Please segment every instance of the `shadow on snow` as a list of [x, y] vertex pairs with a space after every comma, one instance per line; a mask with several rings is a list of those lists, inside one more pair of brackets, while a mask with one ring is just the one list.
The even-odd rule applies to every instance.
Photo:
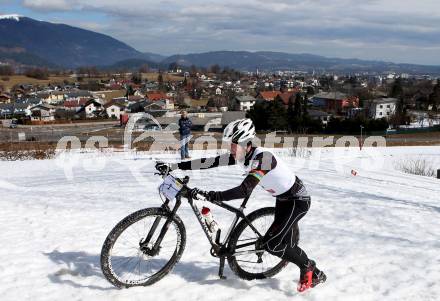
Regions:
[[[62, 252], [55, 250], [49, 253], [43, 253], [54, 263], [67, 266], [66, 268], [62, 268], [56, 272], [48, 275], [48, 277], [53, 283], [60, 284], [66, 284], [78, 288], [86, 288], [100, 290], [116, 290], [117, 288], [100, 284], [86, 284], [85, 278], [96, 277], [106, 281], [102, 273], [100, 263], [100, 255], [95, 255], [84, 252]], [[253, 287], [259, 287], [278, 291], [282, 291], [279, 280], [274, 278], [261, 280], [247, 281], [240, 279], [235, 276], [229, 278], [225, 280], [213, 279], [213, 277], [217, 277], [218, 269], [218, 265], [205, 262], [187, 262], [179, 261], [171, 272], [171, 274], [176, 275], [188, 282], [196, 283], [200, 285], [223, 285], [229, 288], [238, 289], [249, 289]], [[290, 291], [285, 291], [285, 295], [292, 296], [297, 294], [293, 289]], [[65, 276], [71, 276], [68, 280]], [[160, 281], [166, 281], [166, 277]]]

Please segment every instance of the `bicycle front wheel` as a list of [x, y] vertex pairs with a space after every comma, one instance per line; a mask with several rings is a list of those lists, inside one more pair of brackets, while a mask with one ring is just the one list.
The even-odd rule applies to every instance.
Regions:
[[[258, 246], [259, 236], [243, 219], [237, 226], [231, 236], [228, 246], [232, 254], [228, 258], [228, 263], [232, 271], [242, 278], [247, 280], [262, 279], [271, 277], [280, 272], [283, 268], [287, 266], [288, 262], [267, 252], [263, 248]], [[247, 217], [260, 235], [264, 235], [271, 225], [274, 219], [275, 212], [275, 208], [271, 207], [262, 208], [251, 213]], [[299, 239], [299, 233], [298, 228], [295, 228], [296, 238], [295, 236], [296, 243]]]
[[[150, 251], [157, 240], [165, 222], [167, 221], [169, 213], [160, 208], [148, 208], [133, 213], [125, 218], [114, 227], [107, 237], [103, 245], [101, 253], [101, 268], [105, 277], [114, 285], [121, 288], [123, 287], [142, 286], [150, 285], [158, 281], [171, 271], [180, 258], [184, 250], [186, 241], [186, 234], [184, 225], [180, 218], [175, 214], [160, 244], [158, 252], [154, 253]], [[148, 245], [142, 243], [150, 232], [151, 236]], [[151, 231], [152, 227], [156, 230]]]

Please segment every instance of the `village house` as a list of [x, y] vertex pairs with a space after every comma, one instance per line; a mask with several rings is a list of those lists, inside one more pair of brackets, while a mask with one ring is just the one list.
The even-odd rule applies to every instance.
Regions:
[[166, 109], [166, 105], [164, 101], [158, 101], [154, 102], [151, 102], [146, 104], [144, 107], [145, 112], [146, 112], [156, 117], [165, 115], [168, 110]]
[[300, 90], [295, 88], [290, 91], [283, 92], [279, 94], [275, 97], [274, 101], [278, 101], [281, 102], [287, 109], [290, 99], [299, 92], [300, 92]]
[[64, 101], [62, 107], [63, 108], [66, 110], [71, 111], [77, 111], [89, 100], [86, 98], [79, 98], [81, 99], [68, 100]]
[[82, 98], [92, 98], [93, 96], [89, 91], [83, 90], [76, 90], [78, 91], [73, 91], [65, 93], [65, 100], [78, 100]]
[[108, 118], [114, 118], [120, 120], [122, 114], [125, 113], [126, 106], [124, 104], [117, 102], [112, 102], [105, 105], [104, 106]]
[[11, 101], [11, 96], [8, 94], [4, 93], [0, 93], [0, 103], [10, 103]]
[[261, 91], [263, 92], [259, 92], [256, 98], [258, 100], [268, 101], [272, 101], [276, 98], [275, 97], [282, 93], [279, 91]]
[[244, 95], [246, 96], [236, 96], [235, 99], [235, 105], [237, 110], [242, 111], [247, 111], [251, 109], [254, 105], [256, 101], [257, 100], [253, 97], [249, 95]]
[[163, 101], [165, 105], [165, 108], [168, 110], [174, 110], [175, 108], [174, 101], [169, 99], [166, 99]]
[[30, 116], [32, 113], [31, 109], [34, 105], [31, 103], [15, 103], [13, 104], [14, 108], [13, 112], [14, 116], [19, 117], [19, 116], [22, 117]]
[[168, 91], [166, 94], [166, 95], [168, 99], [172, 99], [176, 97], [177, 96], [177, 92], [175, 91]]
[[339, 92], [322, 92], [313, 96], [311, 99], [313, 106], [321, 108], [326, 111], [336, 114], [345, 114], [348, 108], [355, 108], [359, 107], [359, 98], [354, 96], [348, 96], [347, 94]]
[[143, 92], [141, 88], [137, 89], [134, 93], [133, 96], [137, 96], [143, 98], [145, 97], [145, 93]]
[[41, 99], [43, 103], [48, 104], [58, 104], [64, 101], [65, 93], [66, 92], [60, 91], [44, 91], [46, 92], [38, 93], [37, 92], [37, 96]]
[[161, 116], [165, 114], [168, 110], [165, 101], [157, 101], [151, 102], [153, 101], [142, 100], [142, 101], [134, 103], [132, 103], [128, 106], [127, 111], [134, 113], [145, 112], [150, 114], [153, 116]]
[[163, 92], [159, 91], [151, 91], [146, 93], [145, 98], [150, 101], [157, 101], [164, 100], [168, 99], [167, 95]]
[[82, 118], [93, 118], [98, 116], [102, 113], [104, 109], [102, 104], [96, 100], [92, 99], [90, 99], [77, 111], [77, 115], [81, 117]]
[[31, 121], [42, 121], [46, 122], [55, 120], [55, 113], [56, 107], [51, 105], [45, 104], [40, 104], [30, 108], [31, 114]]
[[13, 116], [14, 112], [14, 104], [10, 103], [0, 103], [0, 117], [3, 118], [9, 118]]
[[154, 91], [158, 89], [159, 87], [158, 83], [154, 82], [148, 82], [144, 84], [143, 91], [146, 92]]
[[92, 97], [104, 100], [104, 102], [107, 102], [115, 98], [124, 97], [125, 97], [126, 93], [126, 90], [124, 89], [122, 89], [118, 90], [110, 90], [91, 92], [92, 96]]
[[398, 99], [394, 98], [378, 98], [376, 99], [375, 99], [364, 101], [364, 107], [366, 108], [369, 117], [374, 119], [387, 118], [387, 119], [394, 115], [396, 110]]
[[185, 97], [183, 101], [183, 103], [190, 107], [191, 109], [196, 110], [206, 109], [209, 101], [207, 98], [195, 99], [193, 99], [189, 97]]
[[145, 106], [150, 103], [150, 102], [146, 100], [142, 100], [142, 101], [131, 103], [129, 103], [127, 108], [129, 112], [134, 113], [145, 112]]

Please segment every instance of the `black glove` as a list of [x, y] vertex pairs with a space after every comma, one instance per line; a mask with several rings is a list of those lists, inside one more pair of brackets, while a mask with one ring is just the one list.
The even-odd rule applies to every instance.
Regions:
[[198, 189], [199, 188], [193, 188], [192, 190], [191, 188], [190, 194], [191, 198], [197, 200], [199, 200], [200, 195], [201, 195], [206, 198], [207, 197], [207, 193], [203, 191]]
[[191, 190], [190, 194], [192, 198], [197, 200], [201, 199], [199, 197], [200, 195], [204, 197], [206, 201], [217, 203], [223, 201], [223, 199], [220, 191], [210, 191], [208, 192], [195, 188]]
[[157, 162], [155, 166], [156, 170], [159, 171], [160, 174], [167, 174], [172, 170], [169, 164], [162, 162]]
[[207, 194], [206, 200], [210, 202], [217, 203], [222, 202], [223, 200], [222, 196], [220, 191], [209, 191]]

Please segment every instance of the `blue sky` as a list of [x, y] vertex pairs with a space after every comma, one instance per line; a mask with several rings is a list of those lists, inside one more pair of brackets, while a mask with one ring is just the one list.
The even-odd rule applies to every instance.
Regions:
[[166, 55], [180, 53], [200, 52], [218, 50], [245, 50], [256, 51], [261, 50], [280, 51], [292, 53], [310, 53], [332, 57], [355, 58], [436, 65], [440, 65], [440, 1], [436, 0], [411, 1], [405, 0], [254, 0], [153, 0], [93, 0], [0, 0], [0, 14], [20, 14], [36, 19], [72, 25], [110, 35], [141, 51], [160, 53]]

